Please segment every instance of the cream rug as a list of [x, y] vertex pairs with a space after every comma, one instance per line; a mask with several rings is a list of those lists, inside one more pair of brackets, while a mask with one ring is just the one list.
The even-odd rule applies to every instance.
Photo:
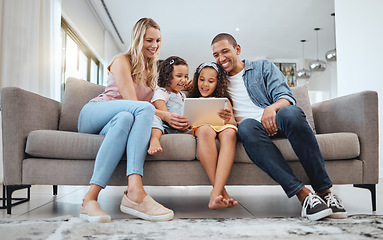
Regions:
[[49, 239], [53, 240], [64, 239], [72, 240], [81, 239], [100, 239], [111, 240], [134, 239], [197, 239], [201, 240], [210, 239], [292, 239], [296, 240], [303, 239], [324, 239], [328, 240], [345, 239], [349, 240], [372, 239], [383, 239], [383, 216], [371, 215], [355, 215], [343, 220], [327, 219], [315, 222], [300, 218], [258, 218], [236, 219], [177, 219], [167, 222], [151, 222], [135, 219], [126, 219], [114, 220], [110, 223], [102, 223], [93, 224], [76, 217], [65, 217], [36, 220], [16, 220], [6, 219], [0, 220], [0, 239], [4, 240], [13, 239], [26, 240]]

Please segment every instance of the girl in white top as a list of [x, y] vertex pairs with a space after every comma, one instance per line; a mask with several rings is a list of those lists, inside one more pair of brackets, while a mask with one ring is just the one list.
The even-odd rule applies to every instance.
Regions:
[[[160, 66], [157, 84], [160, 88], [156, 89], [151, 101], [155, 108], [171, 116], [171, 115], [175, 116], [182, 117], [185, 94], [181, 92], [188, 80], [188, 66], [185, 60], [179, 57], [173, 56], [166, 59]], [[160, 139], [163, 133], [174, 133], [185, 132], [189, 130], [189, 125], [187, 125], [181, 129], [175, 129], [169, 126], [169, 124], [161, 120], [161, 118], [156, 115], [154, 119], [151, 134], [150, 145], [148, 151], [149, 154], [153, 155], [161, 153], [163, 150], [160, 144]]]

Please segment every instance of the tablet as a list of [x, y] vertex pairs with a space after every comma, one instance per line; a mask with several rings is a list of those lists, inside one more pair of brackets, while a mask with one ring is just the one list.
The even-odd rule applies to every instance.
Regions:
[[189, 122], [191, 126], [197, 126], [203, 124], [209, 124], [213, 125], [218, 126], [224, 125], [224, 120], [218, 116], [218, 112], [222, 109], [226, 108], [228, 99], [226, 98], [185, 98], [183, 115], [188, 118]]

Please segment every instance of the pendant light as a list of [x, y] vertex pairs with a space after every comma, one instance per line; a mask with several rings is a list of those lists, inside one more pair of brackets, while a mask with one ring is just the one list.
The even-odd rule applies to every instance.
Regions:
[[320, 28], [315, 28], [317, 40], [317, 60], [313, 61], [309, 63], [309, 69], [312, 71], [323, 71], [325, 70], [327, 66], [326, 62], [322, 61], [318, 59], [318, 30], [319, 32]]
[[[310, 78], [312, 74], [313, 73], [309, 70], [308, 70], [303, 67], [303, 68], [297, 71], [297, 78], [300, 79]], [[302, 49], [303, 63], [304, 61], [304, 42], [305, 44], [306, 40], [301, 40], [302, 44]]]
[[327, 61], [335, 61], [337, 60], [336, 53], [336, 36], [335, 31], [336, 33], [335, 28], [335, 13], [333, 13], [330, 15], [334, 17], [334, 47], [335, 47], [334, 49], [327, 52], [326, 51], [325, 57]]

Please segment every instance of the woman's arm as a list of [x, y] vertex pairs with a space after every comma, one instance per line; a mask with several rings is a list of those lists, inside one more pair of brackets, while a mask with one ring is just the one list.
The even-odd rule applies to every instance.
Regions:
[[137, 97], [136, 93], [133, 79], [132, 74], [132, 67], [128, 59], [125, 55], [120, 55], [116, 57], [116, 58], [113, 62], [110, 68], [110, 72], [113, 74], [115, 81], [116, 85], [122, 96], [124, 100], [138, 100]]

